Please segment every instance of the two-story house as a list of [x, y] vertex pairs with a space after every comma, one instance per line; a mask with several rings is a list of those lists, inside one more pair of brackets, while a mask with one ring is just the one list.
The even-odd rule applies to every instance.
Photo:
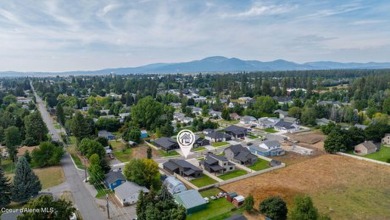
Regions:
[[219, 174], [235, 170], [235, 166], [233, 163], [229, 162], [227, 158], [223, 156], [212, 154], [214, 153], [209, 153], [205, 156], [205, 160], [201, 161], [201, 164], [205, 170], [211, 173], [217, 173]]
[[284, 155], [285, 153], [284, 149], [282, 149], [280, 144], [278, 141], [272, 140], [267, 140], [258, 145], [256, 145], [248, 146], [249, 151], [254, 154], [256, 155], [265, 156], [275, 156]]
[[255, 164], [258, 159], [258, 157], [251, 153], [248, 149], [243, 147], [243, 146], [239, 144], [237, 145], [232, 145], [224, 150], [224, 155], [225, 153], [226, 158], [230, 160], [240, 164], [249, 166]]

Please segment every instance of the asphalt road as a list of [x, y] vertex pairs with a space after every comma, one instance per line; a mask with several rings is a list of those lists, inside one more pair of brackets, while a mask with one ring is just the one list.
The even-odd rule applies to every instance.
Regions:
[[[77, 208], [80, 212], [84, 220], [101, 220], [106, 219], [103, 214], [98, 207], [95, 200], [86, 188], [81, 177], [78, 175], [77, 170], [73, 164], [71, 160], [70, 156], [67, 152], [62, 159], [61, 162], [65, 175], [66, 179], [71, 191]], [[52, 140], [59, 141], [61, 140], [61, 138], [54, 126], [54, 124], [42, 100], [36, 93], [34, 89], [31, 84], [35, 96], [38, 107], [44, 122], [45, 122], [50, 133], [52, 137]]]

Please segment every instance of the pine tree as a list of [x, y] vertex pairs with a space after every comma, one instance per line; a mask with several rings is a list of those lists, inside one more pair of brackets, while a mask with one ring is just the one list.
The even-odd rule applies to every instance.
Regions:
[[11, 201], [11, 185], [8, 178], [6, 177], [5, 176], [3, 171], [1, 167], [0, 168], [0, 208], [2, 208], [9, 204]]
[[147, 159], [152, 159], [152, 151], [151, 147], [148, 147], [147, 150]]
[[38, 178], [31, 169], [25, 157], [20, 157], [16, 166], [15, 176], [14, 177], [13, 181], [12, 196], [12, 200], [16, 202], [25, 202], [29, 200], [32, 196], [36, 196], [38, 193], [42, 188], [42, 186], [39, 179]]
[[61, 103], [58, 103], [56, 107], [56, 114], [58, 123], [60, 123], [62, 125], [66, 124], [65, 123], [65, 119], [64, 110]]

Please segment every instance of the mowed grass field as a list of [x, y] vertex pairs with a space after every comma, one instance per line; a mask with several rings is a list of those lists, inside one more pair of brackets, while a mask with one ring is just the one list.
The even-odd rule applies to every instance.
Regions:
[[245, 196], [252, 194], [256, 200], [255, 208], [263, 200], [269, 196], [274, 195], [279, 195], [287, 201], [289, 208], [293, 205], [293, 197], [300, 194], [307, 194], [312, 197], [315, 205], [321, 213], [328, 214], [333, 219], [390, 219], [390, 167], [350, 158], [343, 156], [326, 154], [299, 163], [293, 164], [284, 168], [223, 186], [222, 189], [229, 192], [234, 191]]
[[[65, 176], [63, 170], [61, 166], [51, 166], [53, 167], [39, 168], [33, 169], [33, 172], [37, 175], [40, 180], [42, 185], [42, 189], [46, 189], [60, 184], [64, 182], [65, 180]], [[12, 174], [6, 174], [6, 176], [10, 178], [12, 183], [12, 179], [14, 176], [13, 172]]]

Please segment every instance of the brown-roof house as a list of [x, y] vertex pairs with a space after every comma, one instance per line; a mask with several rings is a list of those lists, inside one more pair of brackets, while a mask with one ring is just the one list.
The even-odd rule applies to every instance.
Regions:
[[377, 150], [377, 146], [371, 141], [366, 141], [364, 142], [359, 144], [354, 147], [354, 150], [355, 154], [360, 155], [365, 155], [376, 152]]

